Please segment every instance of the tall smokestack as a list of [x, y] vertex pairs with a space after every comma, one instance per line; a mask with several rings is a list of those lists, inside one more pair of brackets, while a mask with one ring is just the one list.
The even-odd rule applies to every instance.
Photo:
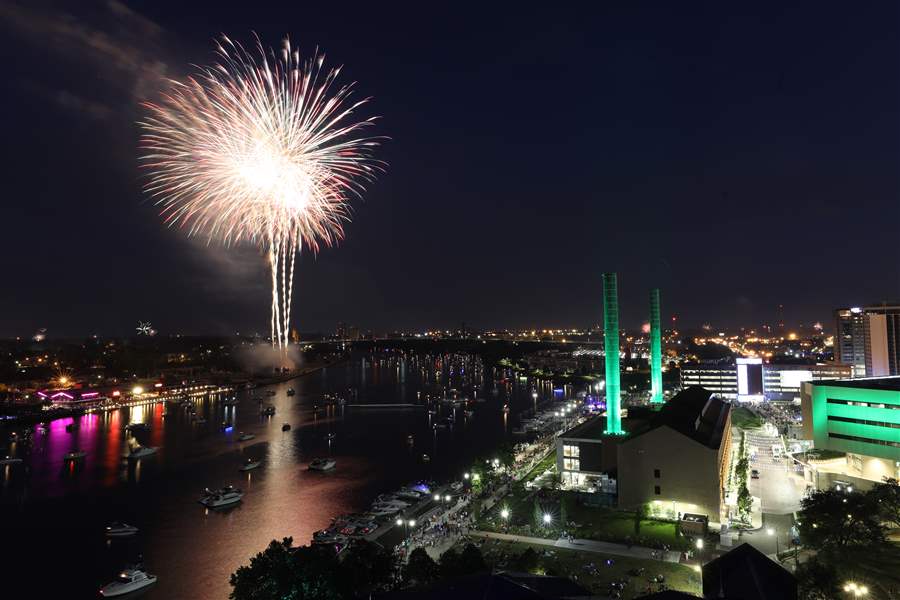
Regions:
[[615, 435], [624, 433], [621, 427], [620, 400], [619, 332], [617, 292], [617, 277], [615, 273], [603, 273], [604, 310], [604, 328], [606, 408], [607, 412], [607, 424], [606, 433]]
[[650, 358], [651, 380], [651, 403], [658, 404], [663, 402], [663, 394], [661, 362], [661, 336], [660, 313], [660, 291], [657, 287], [650, 291]]

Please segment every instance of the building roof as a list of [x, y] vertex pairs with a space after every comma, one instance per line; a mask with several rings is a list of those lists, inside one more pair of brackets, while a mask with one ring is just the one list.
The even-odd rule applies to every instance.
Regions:
[[606, 427], [606, 417], [598, 415], [593, 417], [565, 432], [558, 437], [568, 439], [580, 438], [578, 439], [593, 439], [600, 441]]
[[731, 408], [730, 404], [715, 396], [710, 391], [698, 386], [693, 386], [683, 390], [670, 399], [661, 409], [641, 426], [630, 432], [631, 437], [637, 437], [660, 427], [666, 426], [710, 448], [718, 448], [721, 442]]
[[591, 597], [591, 593], [572, 581], [563, 577], [534, 575], [526, 573], [504, 572], [495, 572], [459, 577], [418, 590], [405, 590], [390, 592], [375, 596], [385, 600], [393, 599], [400, 600], [456, 600], [460, 598], [477, 598], [481, 600], [559, 600]]
[[706, 564], [702, 568], [703, 595], [707, 598], [726, 598], [730, 600], [798, 600], [797, 582], [793, 575], [748, 543], [743, 543], [720, 557]]
[[866, 378], [844, 379], [822, 380], [811, 382], [814, 386], [826, 386], [841, 387], [861, 389], [868, 389], [894, 391], [900, 391], [900, 376], [894, 376], [890, 377], [878, 377]]

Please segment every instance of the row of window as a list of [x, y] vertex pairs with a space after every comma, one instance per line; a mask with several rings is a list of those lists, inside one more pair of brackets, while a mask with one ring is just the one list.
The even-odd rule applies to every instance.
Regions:
[[563, 470], [578, 471], [580, 470], [580, 459], [564, 458], [563, 463]]
[[900, 429], [900, 423], [877, 421], [836, 416], [828, 416], [828, 420], [831, 421], [851, 423], [876, 426], [887, 428], [895, 428]]
[[900, 442], [888, 441], [849, 435], [833, 433], [829, 433], [829, 438], [861, 442], [876, 445], [880, 445], [900, 448]]
[[563, 457], [578, 458], [580, 455], [580, 447], [577, 445], [563, 445]]
[[836, 399], [828, 398], [826, 403], [830, 404], [854, 406], [864, 407], [894, 409], [900, 410], [900, 404], [873, 403], [861, 401], [852, 401], [840, 399]]

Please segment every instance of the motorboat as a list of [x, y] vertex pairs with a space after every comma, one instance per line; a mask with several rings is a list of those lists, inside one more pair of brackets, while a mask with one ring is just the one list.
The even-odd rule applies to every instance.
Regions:
[[291, 425], [288, 423], [284, 423], [282, 426], [282, 431], [288, 431], [291, 429]]
[[392, 506], [373, 506], [370, 512], [371, 515], [375, 517], [391, 517], [399, 513], [402, 509]]
[[296, 393], [294, 389], [293, 388], [289, 388], [287, 391], [287, 396], [294, 396]]
[[336, 439], [336, 434], [332, 432], [333, 433], [328, 433], [326, 437], [329, 441]]
[[87, 452], [82, 450], [74, 449], [64, 455], [64, 461], [68, 462], [72, 462], [80, 460], [86, 457]]
[[106, 585], [100, 589], [100, 595], [104, 597], [115, 597], [125, 595], [151, 585], [157, 581], [157, 576], [135, 568], [136, 569], [126, 569], [120, 572], [116, 580]]
[[336, 461], [332, 459], [328, 458], [317, 458], [310, 462], [308, 469], [312, 470], [321, 471], [328, 471], [334, 469], [336, 466]]
[[414, 444], [414, 436], [411, 434], [410, 433], [407, 437], [407, 443], [410, 444]]
[[107, 526], [104, 534], [108, 537], [129, 537], [138, 533], [139, 529], [134, 526], [119, 522], [114, 522]]
[[241, 471], [249, 471], [257, 468], [261, 465], [261, 461], [253, 461], [252, 459], [248, 459], [239, 469]]
[[143, 446], [136, 446], [127, 454], [124, 456], [130, 460], [137, 460], [151, 455], [157, 453], [157, 448], [153, 447]]
[[4, 457], [0, 459], [0, 466], [5, 465], [10, 465], [22, 463], [24, 461], [20, 458], [13, 458], [9, 456]]
[[247, 441], [251, 440], [255, 438], [255, 434], [249, 433], [242, 433], [238, 436], [237, 440], [241, 442]]
[[208, 508], [218, 508], [231, 505], [241, 501], [243, 494], [241, 490], [232, 486], [227, 486], [215, 491], [207, 489], [204, 493], [199, 502]]
[[396, 493], [396, 497], [403, 500], [419, 501], [422, 497], [424, 495], [415, 490], [407, 489], [402, 489]]
[[427, 454], [423, 454], [422, 457], [422, 461], [428, 463], [426, 462], [430, 462], [430, 456]]
[[265, 416], [271, 416], [275, 415], [276, 411], [275, 407], [270, 405], [265, 408], [261, 410], [261, 414]]
[[150, 425], [146, 423], [140, 422], [131, 423], [126, 426], [126, 430], [133, 432], [136, 431], [147, 431], [150, 429]]
[[233, 398], [228, 398], [222, 401], [223, 406], [234, 406], [238, 404], [238, 400], [236, 398], [232, 397]]

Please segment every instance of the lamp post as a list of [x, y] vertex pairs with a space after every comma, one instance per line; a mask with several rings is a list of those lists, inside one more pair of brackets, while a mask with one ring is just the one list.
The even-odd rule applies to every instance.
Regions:
[[504, 524], [504, 529], [508, 531], [508, 526], [509, 522], [510, 512], [508, 508], [504, 507], [500, 513], [501, 518]]
[[843, 586], [843, 590], [855, 598], [863, 597], [868, 595], [868, 590], [867, 586], [855, 583], [856, 582], [848, 582]]
[[777, 530], [769, 526], [766, 531], [768, 536], [774, 536], [775, 540], [776, 550], [776, 560], [779, 553], [779, 542], [777, 532]]

